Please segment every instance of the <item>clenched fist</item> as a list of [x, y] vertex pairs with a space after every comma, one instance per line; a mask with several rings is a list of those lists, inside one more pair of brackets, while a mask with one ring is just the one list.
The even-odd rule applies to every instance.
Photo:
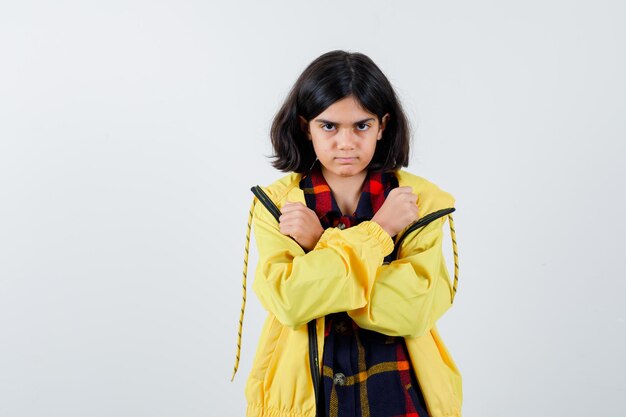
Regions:
[[392, 237], [394, 236], [407, 226], [418, 219], [417, 195], [412, 192], [412, 188], [407, 186], [393, 188], [389, 193], [383, 204], [371, 220], [376, 222]]
[[304, 249], [308, 251], [314, 248], [324, 231], [322, 226], [316, 213], [300, 202], [286, 202], [281, 209], [281, 215], [279, 218], [279, 228], [281, 233], [293, 237]]

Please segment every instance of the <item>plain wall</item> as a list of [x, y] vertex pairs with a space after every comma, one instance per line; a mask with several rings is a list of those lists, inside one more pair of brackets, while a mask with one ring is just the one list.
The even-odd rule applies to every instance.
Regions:
[[[9, 417], [196, 416], [244, 416], [243, 391], [265, 313], [251, 290], [248, 295], [241, 365], [235, 382], [231, 383], [240, 300], [245, 236], [252, 185], [268, 185], [284, 174], [270, 167], [269, 129], [272, 118], [301, 71], [320, 54], [336, 48], [368, 54], [395, 86], [415, 130], [409, 172], [425, 177], [457, 197], [455, 220], [459, 250], [460, 282], [453, 308], [439, 321], [439, 329], [464, 378], [464, 417], [623, 415], [626, 406], [624, 242], [626, 103], [626, 8], [621, 1], [430, 2], [416, 1], [378, 2], [360, 0], [339, 2], [73, 1], [2, 1], [0, 16], [0, 415]], [[257, 255], [252, 240], [249, 276], [251, 285]]]

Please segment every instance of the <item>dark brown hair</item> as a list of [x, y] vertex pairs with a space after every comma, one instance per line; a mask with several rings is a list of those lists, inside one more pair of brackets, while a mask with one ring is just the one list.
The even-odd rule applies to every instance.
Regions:
[[351, 95], [370, 113], [377, 115], [379, 123], [386, 112], [390, 117], [384, 130], [382, 138], [377, 143], [374, 155], [367, 169], [378, 171], [391, 171], [409, 165], [410, 135], [408, 121], [394, 90], [387, 78], [371, 59], [362, 53], [334, 50], [320, 56], [310, 63], [297, 80], [284, 103], [273, 119], [270, 135], [274, 152], [272, 166], [282, 171], [306, 173], [316, 159], [312, 142], [308, 140], [301, 128], [299, 115], [310, 121], [335, 102]]

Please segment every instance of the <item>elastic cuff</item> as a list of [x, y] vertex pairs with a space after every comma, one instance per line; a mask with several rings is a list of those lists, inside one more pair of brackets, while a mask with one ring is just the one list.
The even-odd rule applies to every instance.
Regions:
[[376, 222], [372, 221], [363, 221], [356, 226], [358, 227], [362, 227], [380, 243], [384, 256], [386, 256], [392, 252], [394, 248], [394, 244], [393, 240], [389, 234]]

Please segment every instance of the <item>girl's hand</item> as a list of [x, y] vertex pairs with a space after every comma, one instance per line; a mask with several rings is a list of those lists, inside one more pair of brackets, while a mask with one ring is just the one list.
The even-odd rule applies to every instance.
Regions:
[[407, 186], [393, 188], [389, 193], [383, 204], [371, 220], [377, 222], [392, 238], [404, 228], [419, 218], [418, 214], [417, 195], [412, 192], [412, 188]]
[[324, 231], [322, 226], [316, 213], [300, 202], [287, 202], [281, 209], [281, 215], [279, 218], [279, 227], [281, 233], [293, 237], [304, 249], [308, 251], [314, 248]]

